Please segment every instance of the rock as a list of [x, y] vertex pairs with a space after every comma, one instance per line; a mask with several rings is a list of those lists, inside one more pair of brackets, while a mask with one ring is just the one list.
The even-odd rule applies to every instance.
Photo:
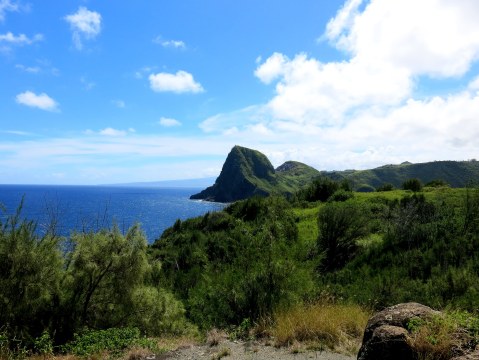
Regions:
[[407, 329], [407, 325], [410, 320], [414, 318], [418, 318], [425, 319], [435, 314], [440, 314], [429, 307], [416, 303], [403, 303], [387, 308], [377, 313], [369, 320], [364, 333], [363, 342], [357, 358], [359, 360], [414, 360], [414, 353], [409, 344], [409, 334]]
[[479, 360], [479, 349], [476, 349], [476, 350], [470, 353], [455, 357], [450, 360]]

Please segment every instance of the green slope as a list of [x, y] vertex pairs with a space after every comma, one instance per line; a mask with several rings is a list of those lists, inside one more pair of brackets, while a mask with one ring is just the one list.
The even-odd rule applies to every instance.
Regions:
[[266, 196], [272, 194], [292, 194], [319, 175], [319, 171], [299, 162], [289, 161], [275, 169], [265, 155], [258, 151], [235, 145], [228, 155], [221, 172], [214, 185], [197, 194], [191, 196], [191, 199], [201, 199], [210, 201], [225, 202], [230, 202], [247, 198], [257, 195], [262, 196]]
[[425, 184], [433, 180], [442, 179], [452, 187], [463, 187], [479, 181], [479, 161], [438, 161], [423, 163], [412, 164], [407, 162], [399, 165], [387, 165], [368, 170], [349, 170], [345, 171], [321, 172], [321, 175], [326, 176], [334, 180], [339, 180], [346, 179], [350, 181], [355, 189], [368, 185], [376, 188], [386, 183], [392, 184], [396, 187], [400, 188], [406, 179], [417, 178]]
[[190, 197], [194, 199], [201, 199], [220, 202], [231, 202], [251, 197], [256, 195], [265, 196], [272, 194], [293, 194], [319, 176], [324, 176], [337, 181], [348, 179], [355, 190], [367, 188], [372, 190], [388, 182], [399, 189], [407, 179], [416, 178], [425, 184], [433, 180], [443, 180], [452, 187], [462, 187], [479, 182], [479, 161], [439, 161], [414, 164], [407, 162], [397, 165], [387, 165], [368, 170], [324, 171], [320, 172], [312, 167], [296, 161], [288, 161], [275, 169], [266, 156], [258, 151], [235, 145], [228, 155], [221, 172], [214, 185], [207, 188], [201, 192]]

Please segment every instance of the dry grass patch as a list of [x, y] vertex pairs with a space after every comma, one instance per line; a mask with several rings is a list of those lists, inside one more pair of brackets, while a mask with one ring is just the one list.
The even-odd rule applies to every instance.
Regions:
[[361, 342], [364, 329], [371, 314], [358, 306], [354, 305], [349, 305], [327, 304], [319, 303], [310, 305], [299, 305], [286, 311], [276, 314], [272, 328], [272, 335], [275, 337], [277, 346], [290, 346], [296, 342], [306, 343], [313, 348], [326, 348], [347, 353], [354, 353], [359, 349]]
[[456, 356], [473, 350], [479, 342], [479, 319], [463, 312], [459, 313], [443, 314], [426, 320], [414, 319], [409, 322], [408, 326], [411, 336], [409, 341], [419, 360], [448, 360]]

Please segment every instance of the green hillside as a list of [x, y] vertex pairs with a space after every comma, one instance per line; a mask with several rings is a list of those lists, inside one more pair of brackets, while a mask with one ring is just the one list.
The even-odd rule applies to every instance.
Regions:
[[352, 170], [328, 172], [324, 171], [320, 174], [335, 180], [339, 180], [348, 179], [356, 190], [366, 186], [376, 188], [386, 183], [389, 183], [399, 188], [407, 179], [416, 178], [425, 184], [431, 181], [440, 179], [443, 180], [452, 187], [464, 187], [479, 180], [479, 162], [474, 160], [469, 161], [438, 161], [423, 163], [412, 164], [407, 162], [397, 165], [387, 165], [368, 170]]
[[285, 163], [276, 169], [273, 166], [266, 156], [258, 151], [235, 145], [228, 155], [221, 172], [214, 185], [197, 194], [191, 196], [191, 199], [201, 199], [210, 201], [225, 202], [230, 202], [247, 198], [257, 195], [262, 196], [266, 196], [272, 194], [293, 194], [313, 179], [319, 176], [319, 171], [302, 163], [291, 161]]
[[466, 161], [438, 161], [414, 164], [407, 162], [397, 165], [386, 165], [376, 168], [367, 170], [319, 171], [305, 164], [294, 161], [288, 161], [275, 169], [266, 156], [258, 151], [235, 145], [228, 155], [221, 172], [214, 185], [207, 188], [201, 192], [190, 197], [194, 199], [222, 202], [231, 202], [257, 195], [262, 196], [273, 195], [289, 195], [294, 194], [317, 178], [322, 176], [337, 181], [347, 180], [353, 189], [359, 191], [372, 191], [384, 184], [390, 184], [399, 189], [407, 179], [418, 178], [424, 185], [434, 180], [441, 180], [453, 187], [464, 187], [479, 182], [479, 161], [474, 160]]

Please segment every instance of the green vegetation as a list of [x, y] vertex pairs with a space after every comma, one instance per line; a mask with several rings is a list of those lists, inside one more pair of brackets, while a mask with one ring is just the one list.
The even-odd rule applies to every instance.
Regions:
[[307, 198], [315, 195], [303, 191], [313, 180], [318, 179], [324, 183], [326, 178], [336, 184], [348, 183], [346, 191], [353, 189], [358, 192], [391, 191], [392, 189], [415, 186], [413, 191], [420, 191], [423, 183], [430, 187], [440, 187], [444, 186], [459, 187], [471, 186], [479, 177], [479, 162], [474, 160], [468, 161], [439, 161], [416, 164], [405, 162], [399, 165], [387, 165], [368, 170], [324, 171], [320, 172], [310, 166], [294, 161], [288, 161], [275, 169], [265, 155], [256, 150], [235, 146], [228, 155], [221, 172], [214, 185], [197, 194], [191, 196], [192, 199], [202, 199], [221, 202], [231, 202], [256, 196], [280, 195], [290, 197], [294, 197], [300, 190], [300, 197], [306, 197], [308, 202], [313, 200]]
[[192, 199], [202, 199], [221, 202], [230, 202], [256, 196], [279, 195], [292, 195], [303, 186], [308, 184], [313, 179], [319, 175], [318, 171], [302, 163], [290, 161], [283, 164], [275, 170], [266, 156], [258, 151], [238, 146], [235, 146], [228, 155], [221, 172], [214, 185], [197, 194], [191, 196]]
[[423, 320], [418, 318], [412, 319], [408, 324], [408, 329], [412, 334], [411, 346], [418, 359], [422, 360], [430, 359], [447, 360], [452, 358], [457, 354], [458, 350], [474, 350], [479, 343], [479, 318], [472, 316], [468, 313], [463, 311], [454, 311], [432, 317], [431, 319]]
[[347, 353], [356, 354], [360, 346], [360, 341], [370, 314], [360, 307], [356, 305], [334, 304], [320, 302], [312, 304], [298, 305], [278, 313], [274, 317], [274, 322], [271, 331], [276, 340], [276, 344], [280, 346], [290, 346], [296, 342], [305, 343], [308, 348], [318, 349], [327, 348], [336, 350]]
[[[160, 264], [148, 257], [148, 249], [145, 237], [138, 226], [134, 226], [123, 236], [115, 226], [112, 230], [103, 230], [97, 233], [83, 233], [73, 234], [70, 239], [62, 239], [48, 233], [40, 238], [35, 231], [35, 224], [21, 218], [21, 205], [16, 213], [0, 226], [0, 354], [7, 358], [20, 354], [35, 353], [47, 355], [53, 352], [54, 347], [73, 341], [73, 347], [63, 349], [76, 349], [86, 336], [83, 329], [100, 330], [119, 328], [106, 333], [105, 338], [121, 338], [128, 328], [135, 328], [134, 333], [152, 336], [163, 334], [180, 334], [195, 330], [184, 317], [184, 307], [160, 282]], [[103, 333], [90, 333], [89, 338], [97, 338]]]
[[[355, 191], [366, 185], [376, 189], [386, 183], [392, 184], [395, 188], [400, 188], [405, 181], [412, 178], [416, 178], [425, 184], [437, 182], [448, 184], [453, 187], [465, 187], [476, 181], [479, 177], [479, 162], [474, 159], [469, 161], [438, 161], [414, 164], [407, 162], [397, 165], [387, 165], [372, 169], [366, 170], [351, 170], [341, 171], [321, 172], [321, 176], [325, 176], [337, 181], [345, 179], [351, 182]], [[435, 185], [426, 185], [430, 187]]]
[[289, 204], [285, 199], [276, 197], [263, 198], [255, 197], [229, 206], [225, 211], [206, 215], [202, 217], [177, 223], [165, 232], [153, 245], [157, 257], [162, 263], [166, 281], [174, 292], [183, 300], [189, 317], [204, 329], [212, 326], [224, 327], [230, 324], [240, 324], [245, 318], [255, 320], [272, 313], [275, 309], [287, 306], [298, 301], [309, 292], [312, 286], [312, 275], [308, 263], [303, 261], [307, 255], [304, 246], [299, 240], [294, 218]]
[[292, 196], [259, 196], [232, 203], [222, 211], [183, 221], [178, 221], [149, 247], [139, 226], [132, 227], [125, 235], [116, 228], [97, 232], [75, 233], [65, 240], [50, 233], [40, 237], [35, 233], [35, 224], [20, 217], [21, 208], [0, 227], [0, 357], [12, 358], [34, 353], [45, 357], [63, 350], [81, 356], [104, 352], [115, 356], [117, 350], [139, 347], [158, 351], [148, 337], [194, 333], [196, 328], [207, 331], [213, 328], [228, 329], [231, 337], [248, 338], [252, 333], [273, 334], [280, 345], [304, 342], [315, 348], [356, 349], [366, 320], [371, 311], [402, 302], [415, 301], [449, 312], [446, 319], [430, 323], [410, 323], [417, 351], [424, 358], [449, 358], [448, 344], [456, 344], [455, 333], [467, 334], [465, 342], [477, 344], [479, 321], [476, 315], [479, 290], [479, 188], [455, 189], [435, 182], [421, 189], [394, 190], [389, 186], [382, 191], [352, 193], [350, 182], [319, 177]]

